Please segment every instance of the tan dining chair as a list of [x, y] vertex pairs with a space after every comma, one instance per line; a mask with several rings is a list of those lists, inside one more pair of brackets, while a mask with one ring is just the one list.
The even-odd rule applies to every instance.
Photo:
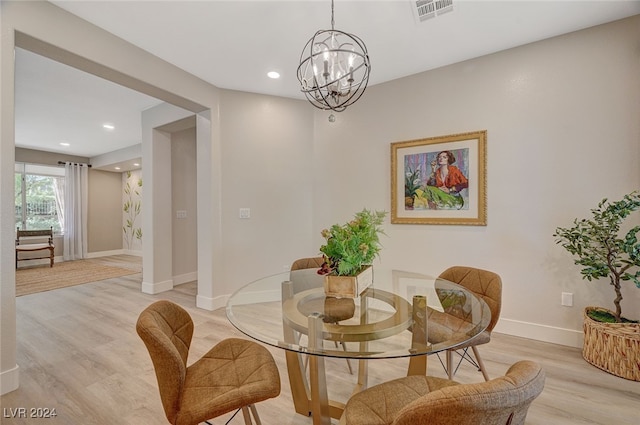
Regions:
[[279, 373], [271, 353], [264, 347], [255, 342], [236, 338], [224, 339], [188, 367], [187, 360], [194, 328], [193, 322], [187, 311], [171, 301], [161, 300], [149, 305], [139, 316], [136, 327], [137, 332], [146, 346], [153, 362], [162, 403], [168, 421], [175, 425], [195, 425], [234, 410], [242, 410], [246, 425], [252, 425], [251, 413], [257, 425], [261, 423], [254, 403], [278, 396], [281, 388]]
[[309, 257], [305, 258], [301, 258], [294, 261], [291, 266], [290, 270], [293, 271], [297, 270], [314, 268], [318, 269], [322, 267], [324, 261], [323, 257]]
[[[327, 298], [324, 302], [323, 310], [325, 311], [325, 317], [323, 320], [328, 323], [338, 324], [341, 321], [353, 317], [355, 309], [355, 302], [351, 299], [335, 299]], [[324, 257], [308, 257], [295, 260], [290, 267], [290, 271], [294, 272], [299, 270], [320, 269], [324, 263]], [[322, 281], [320, 277], [316, 279], [305, 279], [305, 283], [301, 285], [294, 282], [294, 288], [296, 288], [296, 292], [305, 289], [305, 286], [318, 284], [322, 286]], [[349, 373], [353, 375], [353, 369], [350, 361], [347, 357], [346, 361]], [[346, 352], [346, 344], [342, 341], [340, 344]], [[305, 359], [305, 369], [307, 366], [307, 359]], [[337, 348], [339, 343], [335, 342]], [[327, 314], [330, 310], [331, 314]]]
[[524, 360], [515, 363], [508, 370], [505, 375], [486, 382], [467, 384], [461, 384], [448, 379], [422, 375], [412, 375], [377, 385], [352, 396], [346, 405], [339, 425], [523, 425], [530, 405], [544, 388], [545, 376], [544, 370], [535, 362]]
[[[446, 280], [459, 284], [475, 294], [486, 302], [491, 312], [491, 319], [485, 331], [464, 344], [446, 351], [446, 362], [443, 366], [448, 375], [449, 379], [453, 379], [455, 373], [463, 360], [470, 362], [482, 372], [485, 382], [490, 379], [482, 360], [477, 346], [490, 342], [491, 333], [498, 321], [501, 309], [502, 282], [500, 276], [494, 272], [466, 266], [453, 266], [442, 272], [439, 277]], [[436, 292], [441, 299], [441, 303], [445, 306], [445, 313], [466, 321], [465, 314], [470, 313], [461, 310], [457, 304], [443, 302], [447, 291], [440, 291], [436, 280]], [[454, 352], [460, 356], [458, 363], [453, 367], [453, 357]]]

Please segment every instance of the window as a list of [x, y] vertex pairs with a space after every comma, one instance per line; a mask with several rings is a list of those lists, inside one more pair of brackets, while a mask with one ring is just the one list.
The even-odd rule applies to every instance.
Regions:
[[15, 168], [15, 225], [21, 229], [26, 230], [46, 229], [53, 227], [54, 233], [63, 233], [64, 211], [63, 204], [64, 168], [52, 166], [16, 163]]

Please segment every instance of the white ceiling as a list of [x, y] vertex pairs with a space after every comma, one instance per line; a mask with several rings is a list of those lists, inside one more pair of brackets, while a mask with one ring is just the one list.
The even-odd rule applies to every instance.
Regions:
[[[298, 86], [296, 71], [302, 49], [310, 37], [319, 29], [331, 29], [331, 4], [329, 0], [267, 1], [178, 1], [88, 1], [51, 1], [56, 5], [164, 59], [218, 87], [302, 99]], [[415, 2], [407, 0], [335, 0], [335, 28], [358, 35], [367, 45], [372, 65], [370, 86], [413, 74], [640, 13], [640, 1], [608, 0], [521, 1], [453, 0], [453, 10], [419, 23], [413, 9]], [[18, 48], [16, 56], [16, 146], [90, 157], [140, 143], [140, 112], [160, 101], [89, 75]], [[271, 70], [277, 70], [283, 76], [278, 80], [270, 80], [265, 74]], [[101, 127], [104, 122], [112, 122], [117, 128], [109, 133]], [[72, 145], [67, 149], [58, 144], [64, 140]]]
[[[16, 121], [16, 130], [15, 141], [17, 146], [53, 152], [58, 152], [81, 156], [90, 157], [135, 145], [141, 142], [140, 112], [159, 103], [157, 99], [150, 97], [17, 47], [16, 52], [16, 97], [15, 101]], [[101, 127], [106, 123], [112, 123], [116, 128], [110, 131]], [[69, 147], [60, 146], [60, 143], [70, 143]]]

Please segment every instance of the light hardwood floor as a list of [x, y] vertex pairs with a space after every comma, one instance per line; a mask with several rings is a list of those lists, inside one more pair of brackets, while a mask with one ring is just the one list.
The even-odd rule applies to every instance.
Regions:
[[[18, 363], [20, 367], [20, 389], [0, 397], [1, 423], [8, 425], [41, 423], [45, 424], [84, 425], [128, 424], [138, 425], [167, 423], [161, 405], [150, 357], [134, 329], [139, 312], [156, 299], [169, 299], [185, 307], [193, 317], [195, 330], [189, 361], [193, 361], [221, 339], [231, 336], [245, 337], [229, 324], [223, 308], [212, 312], [195, 308], [195, 283], [188, 283], [156, 296], [140, 293], [141, 273], [17, 298]], [[547, 374], [545, 390], [529, 409], [526, 425], [603, 424], [640, 425], [640, 383], [612, 376], [586, 363], [577, 349], [493, 333], [492, 342], [479, 348], [492, 378], [503, 374], [510, 365], [521, 358], [540, 362]], [[278, 365], [282, 381], [282, 393], [278, 398], [259, 403], [258, 408], [264, 425], [311, 425], [311, 419], [294, 413], [292, 405], [283, 351], [269, 346]], [[348, 371], [344, 360], [328, 359], [327, 363], [330, 397], [346, 401], [349, 385], [356, 380]], [[402, 376], [408, 366], [405, 359], [372, 360], [369, 367], [370, 385]], [[57, 416], [50, 419], [12, 418], [18, 408], [32, 408], [55, 409]], [[460, 382], [481, 382], [483, 376], [469, 365], [463, 365], [455, 377]], [[431, 357], [428, 373], [445, 377], [437, 358]], [[136, 257], [117, 256], [107, 259], [113, 263], [141, 261]], [[230, 415], [212, 420], [216, 424], [225, 424]], [[237, 415], [229, 424], [243, 424], [242, 415]]]

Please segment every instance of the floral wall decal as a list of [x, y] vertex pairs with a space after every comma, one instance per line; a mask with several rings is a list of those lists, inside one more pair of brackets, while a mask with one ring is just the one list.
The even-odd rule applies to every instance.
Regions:
[[140, 171], [129, 171], [123, 174], [124, 178], [123, 187], [123, 213], [124, 211], [123, 224], [124, 242], [128, 250], [141, 250], [142, 236], [142, 228], [139, 218], [141, 210], [142, 192], [142, 180]]

